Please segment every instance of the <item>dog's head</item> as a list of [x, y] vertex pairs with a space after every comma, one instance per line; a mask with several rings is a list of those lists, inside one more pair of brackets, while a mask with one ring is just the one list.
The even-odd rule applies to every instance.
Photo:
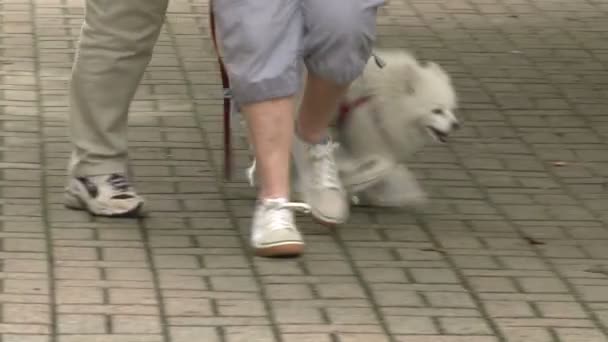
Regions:
[[435, 141], [443, 143], [453, 131], [459, 129], [460, 123], [455, 113], [457, 105], [456, 95], [449, 76], [439, 65], [433, 62], [428, 62], [423, 64], [410, 65], [405, 68], [404, 73], [404, 92], [402, 96], [402, 100], [408, 111], [412, 113], [412, 118], [420, 130], [424, 131]]
[[402, 134], [412, 134], [412, 128], [437, 142], [445, 142], [450, 134], [461, 126], [455, 114], [457, 106], [457, 97], [450, 78], [446, 71], [437, 64], [433, 62], [420, 63], [412, 56], [404, 52], [390, 52], [385, 60], [387, 64], [384, 70], [378, 74], [385, 75], [381, 77], [375, 77], [376, 95], [383, 97], [382, 102], [385, 114], [385, 122], [392, 126], [390, 129], [394, 134], [401, 130]]

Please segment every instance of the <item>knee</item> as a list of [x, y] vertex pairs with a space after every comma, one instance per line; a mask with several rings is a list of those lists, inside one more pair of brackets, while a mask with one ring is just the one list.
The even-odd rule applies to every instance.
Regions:
[[82, 31], [81, 39], [79, 44], [80, 50], [79, 54], [92, 55], [110, 55], [118, 60], [134, 58], [143, 56], [147, 57], [151, 57], [153, 50], [158, 38], [162, 25], [162, 21], [147, 26], [143, 26], [133, 30], [128, 29], [97, 27], [85, 25]]
[[[298, 51], [301, 33], [301, 27], [296, 20], [300, 19], [297, 15], [296, 7], [283, 8], [291, 1], [273, 0], [265, 0], [264, 4], [260, 5], [255, 1], [216, 1], [215, 11], [223, 59], [227, 70], [234, 100], [241, 106], [273, 99], [292, 96], [299, 90], [301, 66], [298, 57]], [[276, 13], [279, 10], [281, 15], [273, 16], [269, 13]]]
[[[361, 74], [371, 55], [376, 33], [375, 27], [376, 21], [376, 8], [363, 8], [359, 6], [347, 6], [331, 11], [332, 5], [328, 11], [318, 13], [307, 34], [307, 45], [309, 51], [307, 63], [311, 72], [340, 84], [349, 83]], [[334, 2], [324, 1], [328, 4]], [[357, 4], [358, 1], [351, 1]]]
[[245, 34], [240, 41], [224, 41], [224, 54], [223, 59], [226, 66], [234, 99], [240, 106], [294, 95], [299, 90], [300, 82], [301, 67], [295, 54], [291, 54], [281, 45], [274, 49], [268, 46], [268, 42], [259, 37], [248, 39]]
[[368, 57], [371, 52], [371, 46], [375, 38], [375, 10], [371, 9], [359, 8], [359, 6], [345, 6], [340, 14], [337, 10], [321, 14], [316, 22], [311, 34], [315, 34], [319, 40], [325, 40], [325, 45], [332, 46], [341, 51], [354, 51], [361, 54], [364, 57]]
[[352, 46], [356, 44], [361, 44], [373, 39], [375, 31], [371, 21], [366, 18], [365, 13], [361, 13], [362, 10], [350, 7], [343, 10], [344, 12], [338, 15], [330, 13], [325, 13], [317, 23], [315, 29], [317, 34], [324, 35], [333, 44], [348, 46]]

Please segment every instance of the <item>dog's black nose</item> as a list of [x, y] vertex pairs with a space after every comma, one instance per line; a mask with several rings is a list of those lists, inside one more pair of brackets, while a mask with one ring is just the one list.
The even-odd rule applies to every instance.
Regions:
[[453, 130], [457, 130], [461, 128], [461, 124], [459, 122], [456, 122], [452, 123], [452, 128]]

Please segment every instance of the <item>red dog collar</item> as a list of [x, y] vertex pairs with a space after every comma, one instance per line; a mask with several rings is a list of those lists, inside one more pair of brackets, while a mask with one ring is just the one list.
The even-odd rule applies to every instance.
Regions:
[[356, 99], [352, 101], [343, 101], [339, 106], [339, 111], [336, 123], [337, 127], [341, 127], [346, 121], [350, 115], [355, 109], [364, 104], [368, 102], [372, 98], [371, 94], [367, 96], [363, 96]]

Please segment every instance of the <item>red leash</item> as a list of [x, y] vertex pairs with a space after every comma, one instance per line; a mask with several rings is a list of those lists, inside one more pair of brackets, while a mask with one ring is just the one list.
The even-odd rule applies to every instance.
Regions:
[[224, 149], [224, 176], [226, 180], [231, 180], [232, 170], [232, 153], [231, 130], [231, 97], [229, 80], [218, 46], [216, 35], [215, 18], [213, 8], [213, 0], [209, 0], [209, 18], [211, 31], [211, 35], [220, 68], [223, 90], [223, 125], [224, 133], [223, 131]]
[[368, 102], [372, 98], [371, 94], [367, 96], [363, 96], [356, 99], [350, 102], [345, 100], [339, 105], [338, 114], [336, 122], [336, 126], [339, 128], [347, 121], [349, 117], [356, 108]]

